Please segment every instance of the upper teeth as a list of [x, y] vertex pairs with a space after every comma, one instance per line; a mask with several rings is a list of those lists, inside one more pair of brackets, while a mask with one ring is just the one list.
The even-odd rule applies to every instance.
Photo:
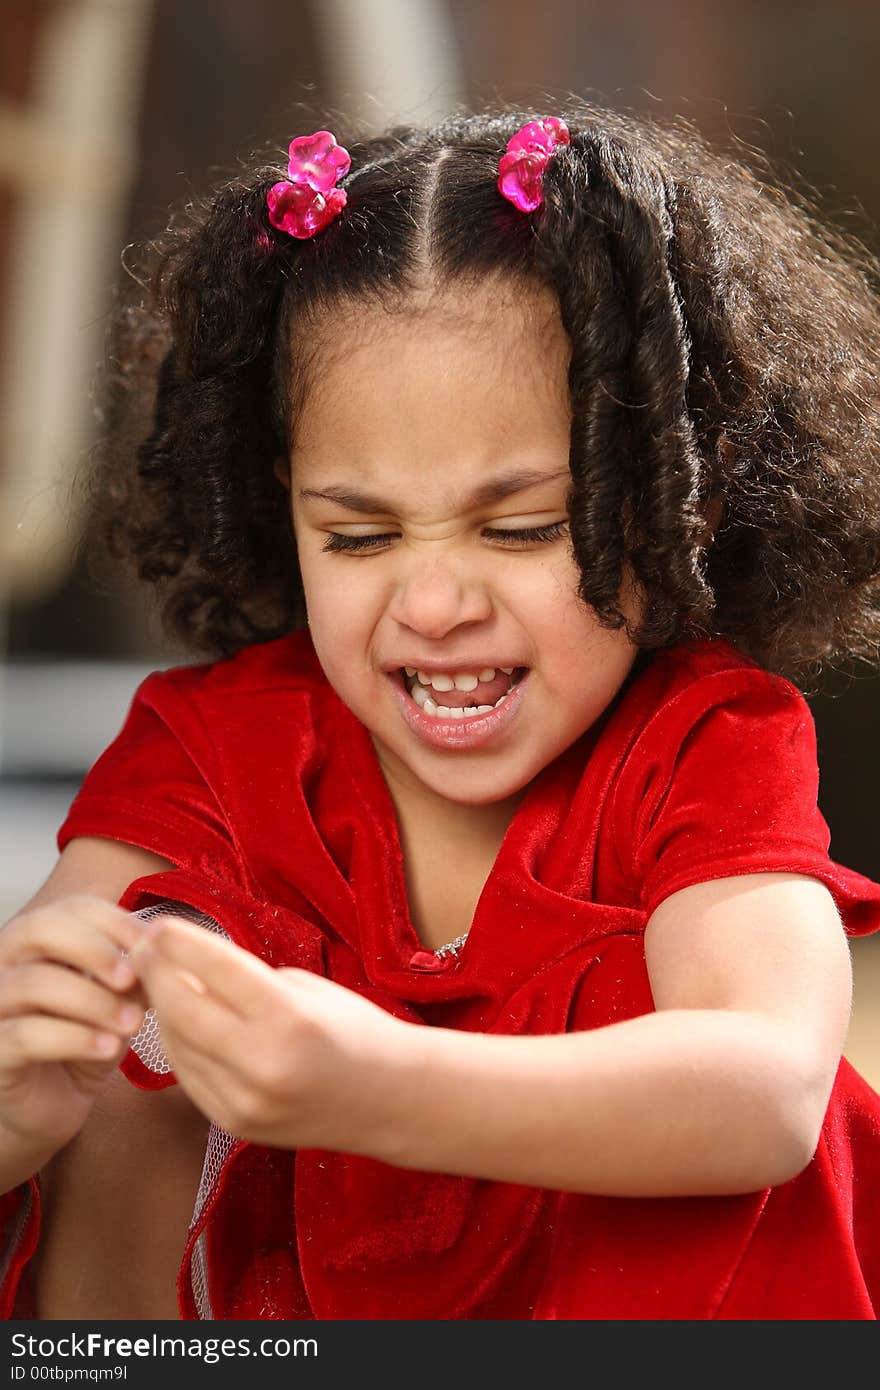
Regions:
[[[477, 674], [468, 672], [442, 673], [432, 674], [406, 666], [405, 669], [407, 676], [416, 675], [420, 684], [426, 687], [431, 687], [439, 691], [448, 691], [454, 688], [463, 691], [473, 691], [479, 683], [492, 681], [496, 674], [495, 668], [484, 668]], [[515, 668], [497, 668], [505, 674], [511, 675]]]

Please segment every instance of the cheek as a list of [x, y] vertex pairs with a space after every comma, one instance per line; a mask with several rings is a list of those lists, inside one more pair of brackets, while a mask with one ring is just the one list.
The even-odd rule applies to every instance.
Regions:
[[357, 569], [324, 556], [317, 565], [301, 565], [311, 638], [322, 665], [335, 684], [363, 664], [364, 654], [376, 625], [375, 600], [371, 598], [371, 587]]
[[314, 641], [320, 639], [327, 648], [347, 649], [358, 632], [362, 631], [366, 620], [362, 594], [354, 586], [322, 581], [305, 587], [310, 626]]
[[592, 613], [579, 598], [578, 589], [581, 574], [573, 557], [565, 551], [542, 564], [539, 575], [531, 577], [530, 600], [536, 608], [540, 607], [544, 622], [548, 624], [548, 633], [555, 631], [576, 632], [592, 624]]
[[560, 605], [567, 606], [576, 598], [579, 575], [574, 559], [564, 550], [555, 548], [552, 552], [514, 560], [491, 580], [491, 585], [501, 601], [534, 620], [546, 622], [548, 613], [556, 614]]
[[356, 572], [352, 575], [351, 568], [344, 558], [321, 551], [322, 539], [309, 537], [301, 545], [298, 552], [300, 572], [310, 612], [317, 618], [319, 613], [328, 612], [337, 616], [343, 615], [356, 604], [363, 587]]

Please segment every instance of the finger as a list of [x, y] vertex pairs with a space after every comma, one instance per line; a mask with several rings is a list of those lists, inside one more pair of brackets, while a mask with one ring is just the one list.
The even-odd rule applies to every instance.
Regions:
[[240, 1058], [248, 1054], [242, 1035], [242, 1018], [223, 1002], [210, 994], [200, 979], [191, 972], [179, 969], [159, 956], [150, 961], [147, 982], [149, 999], [159, 1018], [160, 1032], [173, 1040], [182, 1041], [199, 1054], [228, 1061], [232, 1070], [240, 1070]]
[[252, 954], [204, 929], [176, 919], [166, 919], [156, 924], [152, 938], [135, 960], [139, 975], [146, 980], [151, 997], [150, 973], [153, 960], [161, 960], [190, 972], [204, 983], [209, 993], [240, 1018], [262, 1018], [269, 1002], [277, 997], [278, 987], [274, 970]]
[[229, 1073], [215, 1063], [212, 1058], [189, 1047], [174, 1032], [161, 1034], [162, 1045], [181, 1089], [203, 1115], [223, 1128], [228, 1128], [228, 1123], [231, 1087]]
[[125, 1037], [132, 1037], [141, 1026], [144, 1010], [135, 1000], [107, 989], [83, 974], [56, 964], [37, 961], [4, 970], [0, 974], [0, 1018], [39, 1013], [85, 1023], [93, 1028], [116, 1032]]
[[65, 898], [63, 910], [56, 904], [34, 910], [23, 916], [13, 919], [0, 930], [0, 964], [14, 965], [41, 958], [48, 959], [93, 974], [113, 988], [127, 989], [135, 982], [135, 971], [121, 953], [132, 949], [142, 934], [138, 920], [106, 901], [84, 896]]
[[143, 925], [142, 920], [106, 898], [84, 893], [74, 893], [48, 904], [36, 907], [11, 919], [0, 931], [0, 939], [18, 935], [25, 927], [44, 920], [51, 921], [86, 920], [96, 925], [105, 933], [123, 950], [129, 950], [141, 936]]
[[96, 1059], [117, 1060], [127, 1049], [127, 1041], [112, 1033], [92, 1029], [82, 1024], [41, 1015], [26, 1015], [0, 1021], [0, 1068], [12, 1067], [32, 1062], [92, 1061]]
[[134, 1003], [138, 1005], [142, 1012], [146, 1011], [150, 1006], [147, 997], [145, 989], [141, 981], [136, 978], [135, 984], [131, 988], [119, 992], [121, 998]]

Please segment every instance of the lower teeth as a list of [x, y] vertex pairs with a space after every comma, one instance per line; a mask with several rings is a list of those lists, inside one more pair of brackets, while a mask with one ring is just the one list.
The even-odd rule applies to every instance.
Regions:
[[497, 707], [508, 697], [505, 693], [495, 705], [483, 705], [476, 707], [471, 706], [465, 707], [452, 707], [438, 706], [429, 697], [421, 707], [423, 712], [435, 717], [450, 719], [472, 718], [478, 715], [486, 713]]
[[437, 704], [433, 699], [427, 696], [416, 698], [410, 690], [410, 696], [423, 712], [430, 716], [445, 719], [467, 719], [476, 717], [498, 708], [508, 697], [511, 692], [507, 690], [494, 704], [483, 704], [478, 706], [450, 707]]

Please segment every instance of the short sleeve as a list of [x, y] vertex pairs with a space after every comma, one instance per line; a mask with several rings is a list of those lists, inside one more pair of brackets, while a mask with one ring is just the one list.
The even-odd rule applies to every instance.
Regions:
[[814, 719], [802, 692], [780, 677], [752, 667], [705, 674], [677, 693], [653, 715], [630, 751], [614, 803], [615, 833], [622, 862], [629, 864], [638, 900], [648, 915], [670, 894], [700, 881], [760, 872], [794, 872], [818, 878], [830, 889], [850, 935], [880, 930], [880, 886], [829, 858], [830, 830], [818, 807], [819, 773]]
[[121, 731], [90, 768], [57, 835], [59, 852], [74, 836], [99, 835], [135, 845], [165, 857], [181, 868], [217, 872], [218, 866], [234, 852], [231, 833], [212, 784], [206, 738], [197, 714], [163, 672], [154, 672], [138, 687]]

